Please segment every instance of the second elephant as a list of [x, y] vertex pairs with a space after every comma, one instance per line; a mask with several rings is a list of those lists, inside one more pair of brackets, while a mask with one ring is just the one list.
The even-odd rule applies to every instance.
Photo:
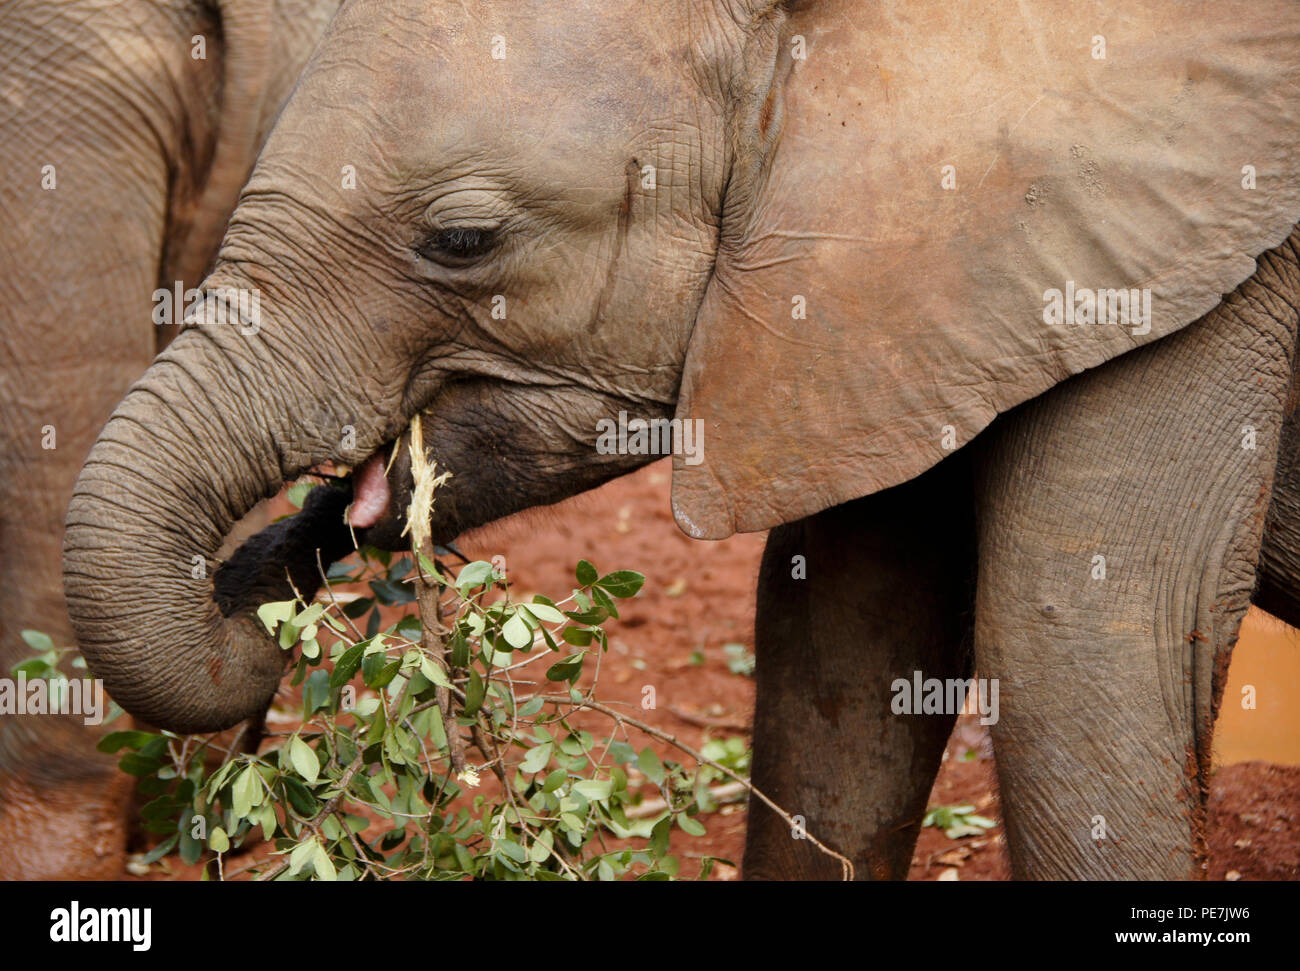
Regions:
[[[0, 369], [0, 404], [5, 416], [0, 454], [0, 676], [31, 654], [19, 635], [25, 628], [48, 633], [62, 647], [73, 642], [59, 578], [63, 518], [76, 476], [100, 426], [176, 327], [180, 315], [155, 314], [154, 291], [197, 286], [206, 273], [254, 158], [303, 65], [337, 6], [337, 0], [164, 0], [10, 1], [0, 9], [0, 315], [6, 358]], [[116, 771], [114, 759], [95, 751], [96, 734], [77, 718], [0, 714], [0, 878], [116, 878], [122, 874], [128, 778]]]

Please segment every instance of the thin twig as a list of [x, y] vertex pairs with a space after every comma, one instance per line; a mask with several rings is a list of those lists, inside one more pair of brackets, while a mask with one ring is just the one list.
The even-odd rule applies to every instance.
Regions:
[[667, 743], [684, 752], [700, 764], [707, 765], [737, 781], [794, 829], [799, 829], [815, 847], [840, 862], [844, 880], [854, 880], [854, 865], [848, 858], [827, 846], [804, 828], [796, 825], [792, 817], [764, 793], [734, 771], [707, 757], [673, 736], [630, 716], [622, 714], [607, 706], [590, 699], [575, 702], [567, 696], [543, 696], [544, 702], [584, 707], [604, 713], [618, 722], [625, 722], [645, 733]]
[[680, 720], [699, 727], [742, 732], [748, 734], [752, 732], [752, 727], [749, 723], [693, 714], [673, 706], [667, 706], [669, 711]]
[[[746, 791], [746, 787], [740, 782], [734, 782], [709, 788], [707, 792], [711, 800], [717, 803], [724, 803], [733, 802], [736, 798]], [[667, 802], [661, 799], [655, 799], [626, 809], [625, 814], [628, 819], [643, 818], [656, 815], [666, 809], [672, 808]]]
[[364, 636], [345, 612], [335, 597], [333, 591], [322, 564], [319, 547], [315, 551], [318, 569], [324, 586], [330, 597], [331, 604], [339, 608], [340, 613], [358, 641], [365, 640]]

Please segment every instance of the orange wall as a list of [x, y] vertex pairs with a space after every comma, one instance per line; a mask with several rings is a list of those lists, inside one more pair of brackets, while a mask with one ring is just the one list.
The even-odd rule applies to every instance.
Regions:
[[[1234, 650], [1215, 735], [1215, 760], [1218, 765], [1255, 760], [1294, 765], [1300, 764], [1300, 630], [1289, 627], [1266, 613], [1251, 608], [1243, 624], [1240, 640]], [[1242, 688], [1247, 685], [1254, 685], [1256, 709], [1244, 710]]]

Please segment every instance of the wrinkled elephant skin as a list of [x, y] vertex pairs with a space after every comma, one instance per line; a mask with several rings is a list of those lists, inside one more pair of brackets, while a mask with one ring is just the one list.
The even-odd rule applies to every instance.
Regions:
[[[0, 678], [31, 653], [19, 637], [24, 628], [47, 632], [60, 647], [74, 643], [62, 593], [60, 556], [63, 521], [76, 476], [100, 426], [176, 327], [154, 325], [154, 290], [201, 283], [258, 149], [336, 4], [335, 0], [224, 0], [218, 3], [129, 0], [14, 0], [0, 8], [0, 264], [0, 320], [6, 359], [0, 371], [0, 399], [6, 418], [0, 455]], [[113, 878], [122, 874], [125, 833], [123, 809], [132, 781], [94, 748], [98, 733], [74, 717], [0, 715], [0, 878]]]
[[[396, 548], [411, 475], [401, 453], [382, 482], [373, 475], [416, 414], [447, 481], [432, 523], [437, 539], [595, 486], [654, 457], [597, 447], [600, 424], [629, 416], [697, 423], [701, 453], [675, 455], [672, 505], [679, 527], [696, 539], [773, 528], [760, 584], [755, 778], [839, 846], [863, 879], [902, 876], [951, 712], [928, 724], [900, 723], [884, 687], [923, 669], [957, 679], [970, 669], [1001, 684], [1001, 717], [993, 728], [1013, 866], [1019, 877], [1176, 878], [1201, 875], [1211, 735], [1232, 645], [1253, 589], [1292, 377], [1299, 286], [1294, 231], [1300, 216], [1300, 5], [1279, 0], [1225, 0], [1216, 4], [1083, 0], [1039, 14], [995, 1], [699, 0], [649, 5], [641, 0], [346, 0], [271, 134], [231, 220], [207, 286], [217, 308], [257, 293], [257, 327], [212, 323], [185, 328], [121, 402], [87, 459], [67, 514], [63, 574], [72, 623], [90, 667], [131, 713], [178, 731], [216, 731], [261, 712], [279, 684], [283, 656], [249, 612], [174, 565], [212, 557], [236, 520], [287, 481], [327, 461], [363, 469], [353, 486], [364, 541]], [[757, 809], [746, 856], [748, 876], [835, 876], [840, 871]], [[267, 593], [258, 579], [299, 569], [312, 544], [300, 536], [267, 538], [268, 567], [249, 554], [226, 584]], [[910, 642], [905, 590], [929, 613]], [[790, 732], [835, 742], [806, 752]]]

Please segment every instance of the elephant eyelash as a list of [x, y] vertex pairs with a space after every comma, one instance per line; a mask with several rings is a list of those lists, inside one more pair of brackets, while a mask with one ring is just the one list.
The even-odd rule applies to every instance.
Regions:
[[496, 246], [496, 233], [490, 229], [474, 227], [456, 227], [434, 232], [417, 247], [417, 251], [421, 256], [436, 262], [453, 265], [467, 265], [487, 254]]

